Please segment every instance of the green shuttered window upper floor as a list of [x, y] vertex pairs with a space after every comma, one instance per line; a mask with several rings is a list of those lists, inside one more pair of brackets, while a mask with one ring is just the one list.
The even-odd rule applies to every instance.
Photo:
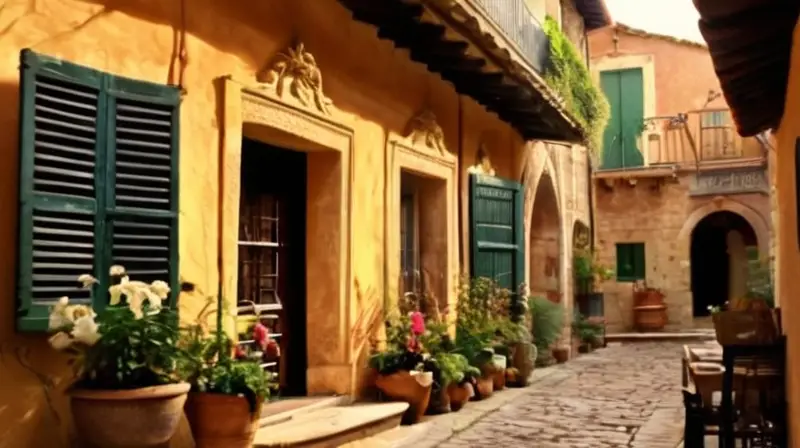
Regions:
[[[89, 304], [99, 311], [108, 303], [108, 270], [114, 264], [124, 265], [133, 279], [142, 281], [165, 280], [171, 284], [173, 305], [178, 289], [178, 134], [180, 93], [178, 88], [123, 78], [32, 52], [23, 49], [20, 59], [20, 176], [17, 328], [22, 331], [46, 331], [50, 307], [62, 296], [69, 296], [71, 303]], [[81, 289], [76, 277], [89, 272], [102, 282], [90, 291]]]

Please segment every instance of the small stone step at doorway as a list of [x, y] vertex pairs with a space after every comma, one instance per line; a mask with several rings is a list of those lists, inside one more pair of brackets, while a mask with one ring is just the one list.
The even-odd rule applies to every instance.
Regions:
[[354, 404], [340, 405], [330, 405], [331, 401], [324, 401], [307, 406], [303, 406], [266, 416], [266, 423], [262, 417], [262, 426], [257, 433], [253, 444], [254, 448], [302, 447], [307, 448], [321, 448], [336, 447], [394, 429], [398, 427], [402, 416], [408, 407], [407, 403]]

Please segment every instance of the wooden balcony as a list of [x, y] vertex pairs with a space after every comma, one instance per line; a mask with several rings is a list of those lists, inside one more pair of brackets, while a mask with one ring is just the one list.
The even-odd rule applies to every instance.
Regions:
[[759, 165], [764, 163], [765, 155], [761, 145], [754, 137], [740, 137], [731, 119], [729, 109], [705, 109], [675, 116], [645, 118], [644, 131], [639, 139], [639, 148], [643, 153], [645, 164], [650, 166], [673, 165], [703, 169]]
[[541, 24], [529, 8], [525, 0], [471, 0], [482, 12], [486, 14], [512, 44], [517, 47], [518, 51], [526, 62], [538, 73], [543, 73], [549, 59], [549, 40], [544, 32]]

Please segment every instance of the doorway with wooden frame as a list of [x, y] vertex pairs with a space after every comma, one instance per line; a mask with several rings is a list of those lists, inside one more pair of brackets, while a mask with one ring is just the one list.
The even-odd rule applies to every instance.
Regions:
[[240, 312], [253, 312], [268, 331], [268, 341], [261, 357], [264, 367], [276, 373], [281, 396], [304, 396], [307, 390], [306, 301], [306, 203], [307, 153], [284, 149], [244, 138], [242, 145], [241, 181], [238, 256], [238, 303]]

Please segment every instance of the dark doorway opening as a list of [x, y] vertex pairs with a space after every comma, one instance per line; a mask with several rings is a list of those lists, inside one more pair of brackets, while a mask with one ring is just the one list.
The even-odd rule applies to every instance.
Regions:
[[740, 268], [746, 266], [749, 251], [757, 250], [757, 240], [754, 230], [742, 216], [728, 211], [710, 213], [698, 223], [692, 232], [690, 261], [691, 267], [691, 288], [693, 299], [693, 314], [696, 318], [710, 315], [709, 307], [722, 305], [733, 296], [739, 293], [741, 282], [745, 281], [746, 272], [742, 272]]
[[277, 357], [274, 350], [264, 359], [265, 366], [277, 372], [282, 396], [302, 396], [306, 394], [307, 349], [306, 342], [306, 204], [307, 157], [305, 153], [283, 149], [245, 138], [242, 144], [238, 298], [239, 304], [251, 304], [280, 349]]

